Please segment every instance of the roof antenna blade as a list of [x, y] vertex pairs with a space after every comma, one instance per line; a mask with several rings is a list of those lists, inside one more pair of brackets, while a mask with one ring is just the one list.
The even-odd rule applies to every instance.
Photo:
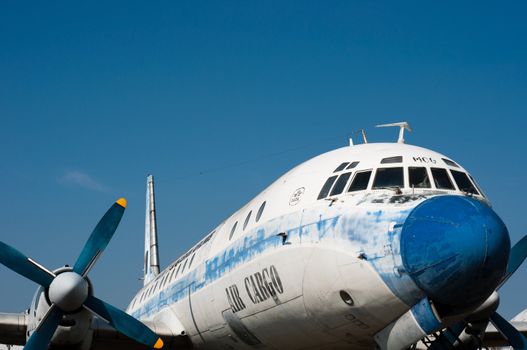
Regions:
[[349, 138], [349, 146], [353, 146], [354, 144], [353, 140], [353, 136], [354, 134], [358, 134], [360, 132], [362, 134], [363, 140], [365, 144], [369, 142], [368, 141], [366, 137], [366, 134], [364, 129], [360, 129], [352, 133], [352, 134]]
[[363, 140], [365, 144], [368, 143], [366, 136], [366, 134], [364, 129], [361, 129], [361, 133], [362, 133]]
[[397, 142], [398, 143], [405, 143], [404, 136], [404, 131], [405, 129], [411, 132], [412, 130], [409, 125], [405, 120], [404, 122], [390, 123], [386, 124], [376, 125], [376, 127], [398, 127], [400, 128], [399, 132], [399, 136]]

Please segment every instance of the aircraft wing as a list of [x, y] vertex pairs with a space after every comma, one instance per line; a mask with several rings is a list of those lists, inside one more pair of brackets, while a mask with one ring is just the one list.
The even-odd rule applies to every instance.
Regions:
[[[130, 350], [150, 350], [152, 349], [144, 345], [140, 344], [118, 332], [112, 327], [105, 322], [95, 316], [92, 321], [91, 328], [93, 335], [91, 350], [113, 350], [120, 348]], [[0, 344], [19, 345], [25, 345], [26, 341], [26, 334], [28, 318], [26, 313], [0, 313]], [[142, 322], [163, 339], [166, 348], [186, 349], [191, 347], [191, 343], [187, 336], [179, 335], [174, 335], [168, 328], [161, 325], [146, 321]]]
[[[495, 347], [510, 346], [508, 342], [491, 323], [486, 330], [483, 342], [485, 346], [490, 347]], [[519, 321], [511, 321], [510, 323], [519, 331], [525, 336], [527, 337], [527, 322]]]

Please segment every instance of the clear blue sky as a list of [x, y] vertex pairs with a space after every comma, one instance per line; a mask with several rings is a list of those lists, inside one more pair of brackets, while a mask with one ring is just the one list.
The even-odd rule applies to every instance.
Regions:
[[[161, 260], [163, 267], [289, 168], [315, 155], [346, 144], [349, 132], [381, 123], [408, 120], [415, 131], [407, 137], [408, 142], [443, 152], [461, 163], [473, 173], [508, 226], [514, 243], [527, 233], [525, 218], [526, 179], [527, 39], [526, 6], [524, 2], [385, 2], [329, 1], [151, 2], [125, 1], [74, 2], [68, 1], [40, 2], [5, 1], [0, 4], [0, 181], [2, 185], [0, 204], [1, 238], [49, 267], [72, 264], [96, 222], [116, 198], [125, 196], [130, 204], [113, 241], [91, 275], [97, 295], [123, 308], [139, 287], [142, 268], [145, 176], [149, 173], [156, 175]], [[28, 307], [35, 285], [0, 266], [0, 311], [18, 311]], [[508, 318], [526, 307], [527, 269], [524, 265], [502, 290], [500, 308]], [[394, 141], [397, 131], [369, 131], [371, 141]]]

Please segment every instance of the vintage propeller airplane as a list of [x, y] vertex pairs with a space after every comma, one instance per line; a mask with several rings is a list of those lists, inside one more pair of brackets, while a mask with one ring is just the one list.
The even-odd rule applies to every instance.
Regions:
[[496, 312], [499, 302], [498, 290], [510, 278], [527, 256], [527, 235], [511, 248], [508, 230], [474, 179], [462, 166], [442, 154], [404, 143], [404, 131], [410, 128], [406, 122], [383, 125], [400, 127], [398, 143], [373, 143], [353, 144], [320, 155], [293, 168], [223, 222], [176, 261], [160, 272], [155, 217], [153, 178], [148, 177], [144, 269], [144, 285], [124, 312], [95, 297], [88, 273], [109, 243], [125, 210], [126, 200], [120, 199], [114, 203], [96, 226], [74, 265], [51, 270], [0, 241], [0, 263], [40, 285], [28, 311], [20, 314], [0, 314], [0, 343], [25, 345], [25, 350], [66, 349], [181, 349], [193, 347], [207, 349], [369, 349], [396, 350], [409, 348], [456, 349], [511, 345], [516, 350], [527, 349], [527, 324], [507, 321]]

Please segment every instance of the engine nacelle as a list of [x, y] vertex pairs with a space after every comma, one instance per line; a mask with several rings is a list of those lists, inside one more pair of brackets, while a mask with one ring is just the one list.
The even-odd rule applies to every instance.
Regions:
[[407, 348], [421, 339], [425, 336], [434, 332], [442, 327], [442, 321], [431, 303], [425, 298], [415, 305], [404, 314], [377, 333], [374, 337], [375, 341], [381, 350], [401, 350]]
[[[80, 309], [71, 313], [65, 314], [62, 318], [58, 327], [51, 341], [55, 345], [72, 347], [78, 349], [89, 349], [92, 341], [93, 332], [90, 328], [93, 316], [87, 309]], [[45, 316], [51, 306], [47, 292], [44, 288], [39, 287], [34, 296], [29, 310], [28, 319], [28, 324], [26, 336], [26, 341], [30, 337]], [[57, 274], [72, 270], [66, 266], [53, 272]], [[92, 293], [91, 283], [87, 282], [90, 284], [89, 292]]]

